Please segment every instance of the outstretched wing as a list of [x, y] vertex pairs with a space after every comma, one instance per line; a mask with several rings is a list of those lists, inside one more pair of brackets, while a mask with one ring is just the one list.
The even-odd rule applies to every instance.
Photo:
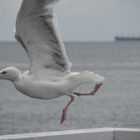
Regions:
[[60, 37], [57, 25], [56, 18], [54, 15], [53, 7], [58, 0], [23, 0], [22, 4], [17, 17], [16, 26], [16, 34], [15, 36], [16, 38], [27, 52], [30, 60], [30, 72], [32, 73], [41, 71], [51, 69], [55, 71], [65, 72], [67, 73], [69, 72], [71, 68], [71, 64], [66, 54], [64, 44]]

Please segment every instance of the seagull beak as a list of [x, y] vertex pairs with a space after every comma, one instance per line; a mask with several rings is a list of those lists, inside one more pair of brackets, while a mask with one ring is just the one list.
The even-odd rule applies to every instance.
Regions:
[[103, 83], [100, 83], [96, 84], [93, 92], [93, 95], [99, 90]]

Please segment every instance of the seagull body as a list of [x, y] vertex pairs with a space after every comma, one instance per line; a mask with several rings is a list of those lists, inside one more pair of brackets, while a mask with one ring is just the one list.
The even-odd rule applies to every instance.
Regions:
[[[23, 0], [22, 4], [17, 16], [16, 27], [16, 31], [15, 36], [17, 40], [22, 46], [28, 54], [30, 63], [30, 67], [29, 71], [23, 72], [23, 73], [15, 67], [11, 67], [5, 68], [0, 71], [0, 79], [11, 80], [14, 84], [16, 89], [22, 93], [26, 95], [34, 98], [43, 99], [50, 99], [59, 97], [65, 95], [70, 97], [72, 99], [68, 103], [64, 108], [62, 113], [61, 122], [62, 124], [66, 119], [66, 113], [69, 106], [74, 100], [74, 95], [81, 96], [90, 95], [94, 95], [101, 86], [105, 79], [104, 77], [89, 71], [77, 72], [71, 72], [71, 63], [69, 60], [65, 50], [64, 44], [60, 36], [56, 18], [54, 14], [54, 10], [53, 10], [55, 3], [60, 0]], [[74, 91], [76, 87], [87, 82], [91, 82], [93, 81], [97, 82], [95, 88], [89, 93], [83, 93], [83, 94], [75, 92]]]

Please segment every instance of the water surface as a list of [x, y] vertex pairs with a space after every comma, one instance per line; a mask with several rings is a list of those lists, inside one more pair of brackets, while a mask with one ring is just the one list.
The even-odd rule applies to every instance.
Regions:
[[[14, 88], [13, 84], [7, 81], [0, 81], [0, 134], [11, 134], [31, 132], [53, 131], [56, 130], [92, 128], [101, 127], [127, 127], [140, 128], [140, 60], [140, 42], [96, 42], [92, 43], [66, 43], [66, 49], [70, 59], [72, 61], [73, 65], [72, 71], [79, 71], [90, 70], [105, 76], [107, 80], [100, 91], [95, 96], [83, 97], [77, 97], [74, 102], [69, 109], [67, 121], [63, 125], [59, 125], [61, 114], [62, 109], [69, 99], [64, 96], [56, 99], [43, 101], [30, 98], [25, 96], [20, 93]], [[26, 54], [22, 48], [18, 44], [10, 42], [0, 43], [0, 68], [8, 66], [16, 66], [22, 70], [28, 69], [28, 59]], [[79, 88], [78, 90], [83, 91], [89, 91], [92, 87], [92, 85], [86, 85]]]

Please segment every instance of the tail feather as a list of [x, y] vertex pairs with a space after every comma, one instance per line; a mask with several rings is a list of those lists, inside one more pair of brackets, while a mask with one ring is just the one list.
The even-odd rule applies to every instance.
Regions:
[[70, 76], [70, 80], [74, 83], [79, 85], [82, 84], [83, 84], [87, 82], [94, 81], [98, 83], [100, 83], [104, 82], [105, 78], [104, 77], [94, 73], [95, 72], [85, 71], [83, 72], [82, 72], [78, 74], [71, 77]]

